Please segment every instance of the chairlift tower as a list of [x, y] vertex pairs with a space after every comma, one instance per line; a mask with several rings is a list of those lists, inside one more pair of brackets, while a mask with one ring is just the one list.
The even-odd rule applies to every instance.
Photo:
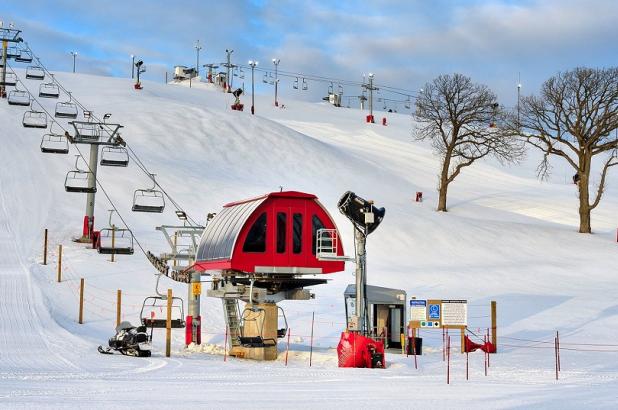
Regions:
[[226, 83], [227, 89], [224, 91], [229, 92], [231, 92], [232, 88], [232, 84], [231, 83], [232, 81], [231, 70], [234, 66], [231, 62], [231, 54], [235, 51], [230, 49], [226, 49], [227, 62], [222, 64], [221, 65], [227, 68], [226, 77]]
[[[92, 234], [94, 227], [94, 214], [96, 187], [96, 179], [98, 163], [99, 146], [113, 146], [126, 145], [118, 132], [124, 126], [117, 124], [113, 124], [104, 122], [82, 121], [72, 121], [68, 123], [75, 129], [75, 136], [70, 136], [67, 131], [66, 136], [70, 143], [75, 144], [82, 144], [89, 145], [90, 149], [88, 166], [89, 170], [88, 179], [88, 184], [89, 192], [87, 193], [86, 208], [86, 213], [84, 218], [82, 236], [76, 240], [76, 242], [89, 243], [92, 239]], [[104, 119], [109, 118], [110, 114], [105, 114]], [[88, 119], [92, 119], [91, 112]]]
[[2, 28], [2, 22], [0, 22], [0, 39], [2, 42], [2, 54], [1, 58], [2, 64], [2, 74], [0, 80], [0, 98], [6, 98], [6, 73], [7, 69], [8, 49], [8, 43], [19, 43], [24, 41], [20, 36], [21, 31], [13, 28], [12, 24], [7, 28]]
[[363, 84], [361, 87], [367, 90], [369, 90], [369, 105], [371, 122], [374, 122], [373, 117], [373, 91], [375, 90], [379, 90], [379, 88], [373, 86], [374, 75], [373, 73], [369, 73], [368, 78], [368, 84]]

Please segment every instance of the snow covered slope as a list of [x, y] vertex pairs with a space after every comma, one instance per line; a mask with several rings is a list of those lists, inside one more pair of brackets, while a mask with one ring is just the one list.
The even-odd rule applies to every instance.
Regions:
[[[224, 324], [219, 300], [202, 298], [204, 349], [184, 350], [182, 332], [175, 332], [172, 359], [162, 357], [163, 334], [155, 334], [156, 355], [146, 360], [99, 355], [95, 348], [113, 334], [116, 289], [123, 289], [123, 319], [137, 322], [142, 299], [154, 292], [154, 272], [140, 251], [115, 263], [70, 240], [80, 233], [85, 204], [84, 195], [64, 193], [64, 177], [75, 161], [74, 157], [42, 154], [38, 148], [42, 132], [21, 127], [22, 108], [0, 104], [0, 297], [0, 407], [75, 406], [87, 398], [89, 407], [184, 407], [195, 403], [202, 407], [340, 407], [354, 401], [358, 407], [494, 408], [499, 407], [612, 407], [618, 376], [618, 347], [573, 345], [563, 352], [561, 381], [553, 381], [553, 331], [560, 330], [565, 348], [571, 343], [614, 344], [618, 325], [618, 283], [615, 278], [618, 250], [614, 237], [618, 221], [618, 192], [613, 175], [601, 206], [593, 214], [594, 235], [577, 235], [576, 197], [569, 170], [557, 163], [552, 181], [543, 183], [535, 179], [536, 153], [518, 167], [504, 168], [489, 162], [465, 170], [452, 186], [448, 213], [435, 213], [438, 161], [429, 146], [412, 141], [410, 116], [388, 113], [388, 127], [364, 124], [362, 111], [298, 102], [283, 92], [284, 109], [273, 107], [271, 96], [256, 96], [256, 115], [228, 110], [233, 98], [198, 82], [193, 88], [145, 82], [145, 89], [136, 93], [129, 80], [60, 73], [56, 77], [87, 107], [124, 125], [123, 137], [183, 208], [200, 222], [227, 202], [284, 188], [315, 193], [336, 219], [348, 254], [352, 253], [352, 228], [334, 205], [344, 191], [351, 190], [387, 208], [386, 219], [368, 241], [369, 283], [401, 288], [417, 298], [469, 299], [472, 330], [486, 329], [489, 300], [498, 301], [501, 353], [493, 356], [489, 376], [482, 376], [482, 354], [471, 354], [471, 381], [463, 379], [464, 355], [454, 355], [453, 385], [445, 386], [440, 334], [424, 333], [425, 352], [416, 371], [410, 358], [388, 354], [389, 370], [337, 369], [334, 348], [344, 324], [342, 290], [353, 281], [351, 270], [330, 276], [332, 282], [315, 288], [316, 300], [284, 303], [292, 331], [290, 364], [223, 360]], [[161, 252], [166, 246], [154, 226], [177, 223], [171, 206], [161, 215], [130, 213], [133, 190], [150, 185], [147, 178], [133, 163], [127, 169], [101, 168], [98, 177], [145, 249]], [[82, 276], [86, 281], [86, 324], [77, 325], [77, 289]], [[43, 228], [49, 228], [53, 254], [48, 266], [40, 265]], [[109, 205], [101, 191], [97, 196], [96, 226], [106, 225]], [[65, 245], [63, 283], [55, 283], [56, 244]], [[316, 312], [314, 366], [307, 367], [311, 313]], [[163, 286], [184, 297], [187, 287], [165, 280]], [[423, 190], [425, 203], [413, 203], [414, 192]], [[39, 83], [25, 79], [25, 83], [35, 94]], [[55, 101], [42, 100], [44, 107], [51, 111]]]

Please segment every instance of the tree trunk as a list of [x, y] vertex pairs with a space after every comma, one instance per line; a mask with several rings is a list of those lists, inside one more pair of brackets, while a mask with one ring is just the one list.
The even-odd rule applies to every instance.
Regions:
[[591, 233], [591, 209], [589, 199], [589, 180], [591, 159], [586, 156], [580, 160], [581, 177], [578, 183], [579, 193], [579, 216], [580, 220], [579, 233]]
[[450, 151], [446, 153], [444, 160], [440, 177], [439, 192], [439, 198], [437, 211], [447, 212], [447, 194], [449, 181], [448, 180], [450, 164]]

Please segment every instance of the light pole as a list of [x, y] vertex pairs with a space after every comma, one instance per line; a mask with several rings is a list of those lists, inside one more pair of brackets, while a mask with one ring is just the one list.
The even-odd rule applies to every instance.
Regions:
[[199, 76], [199, 57], [200, 51], [202, 48], [198, 39], [195, 46], [196, 52], [196, 76]]
[[78, 53], [73, 51], [71, 51], [70, 54], [72, 55], [73, 59], [73, 73], [77, 72], [76, 71], [76, 57]]
[[131, 67], [132, 67], [132, 71], [131, 78], [134, 79], [135, 73], [135, 55], [130, 55], [130, 56], [132, 60]]
[[520, 127], [520, 94], [522, 85], [521, 83], [520, 74], [518, 74], [517, 96], [517, 126]]
[[257, 65], [258, 65], [258, 61], [249, 60], [249, 62], [248, 63], [251, 68], [251, 70], [252, 76], [251, 74], [252, 82], [252, 99], [251, 112], [253, 116], [255, 111], [254, 108], [254, 70]]
[[367, 118], [367, 121], [372, 123], [374, 122], [373, 115], [373, 92], [374, 90], [378, 90], [378, 88], [373, 86], [374, 75], [373, 73], [369, 73], [368, 78], [368, 84], [364, 84], [363, 83], [362, 88], [369, 90], [369, 104], [370, 114]]
[[280, 62], [280, 59], [274, 58], [273, 57], [272, 61], [275, 67], [275, 105], [277, 108], [278, 104], [278, 66]]

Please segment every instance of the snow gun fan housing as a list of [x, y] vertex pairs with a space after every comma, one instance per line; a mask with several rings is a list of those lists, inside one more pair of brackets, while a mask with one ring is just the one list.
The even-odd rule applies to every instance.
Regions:
[[373, 201], [368, 201], [358, 196], [354, 193], [348, 190], [340, 199], [338, 203], [338, 208], [342, 214], [346, 216], [353, 224], [355, 228], [366, 235], [371, 234], [381, 223], [385, 215], [385, 208], [377, 208], [373, 205]]

